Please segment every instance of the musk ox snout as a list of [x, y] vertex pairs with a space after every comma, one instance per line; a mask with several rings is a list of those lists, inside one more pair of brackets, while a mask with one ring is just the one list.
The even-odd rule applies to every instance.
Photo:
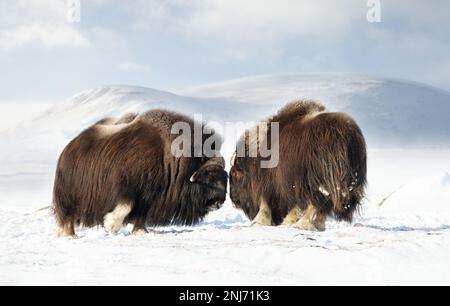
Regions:
[[252, 192], [250, 184], [250, 181], [247, 177], [247, 173], [250, 173], [244, 169], [240, 158], [233, 157], [231, 163], [232, 166], [230, 172], [230, 197], [232, 201], [235, 208], [244, 210], [245, 213], [252, 215], [249, 209], [252, 206], [248, 204], [251, 200], [250, 196]]
[[191, 176], [190, 181], [193, 184], [197, 184], [202, 186], [206, 189], [205, 195], [207, 199], [206, 203], [208, 211], [219, 209], [226, 200], [226, 195], [228, 179], [228, 175], [224, 168], [226, 163], [222, 157], [217, 157], [209, 160], [203, 165]]

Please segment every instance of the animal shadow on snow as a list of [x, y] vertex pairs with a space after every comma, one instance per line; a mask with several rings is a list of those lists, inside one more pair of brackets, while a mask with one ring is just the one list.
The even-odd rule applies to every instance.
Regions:
[[401, 226], [397, 226], [389, 227], [373, 225], [365, 225], [366, 228], [389, 232], [425, 232], [431, 234], [435, 234], [443, 231], [450, 230], [450, 225], [443, 225], [435, 227], [419, 227]]

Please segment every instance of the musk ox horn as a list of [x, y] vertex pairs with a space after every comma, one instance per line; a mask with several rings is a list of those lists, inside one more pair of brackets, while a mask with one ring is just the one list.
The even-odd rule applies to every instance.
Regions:
[[225, 168], [225, 161], [223, 157], [216, 157], [211, 159], [205, 163], [205, 167], [207, 165], [215, 165], [219, 166], [223, 168]]
[[208, 167], [213, 166], [218, 166], [222, 168], [225, 168], [225, 161], [223, 157], [215, 157], [208, 160], [204, 165], [203, 164], [199, 170], [198, 170], [191, 176], [190, 181], [190, 182], [195, 183], [196, 181], [196, 177], [199, 171]]
[[232, 157], [231, 160], [231, 166], [234, 167], [236, 163], [236, 159], [237, 155], [236, 152], [235, 152]]

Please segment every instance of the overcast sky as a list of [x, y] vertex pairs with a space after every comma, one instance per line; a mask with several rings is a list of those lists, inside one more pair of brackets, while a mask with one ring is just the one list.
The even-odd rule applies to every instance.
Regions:
[[80, 91], [107, 84], [129, 84], [169, 90], [252, 75], [289, 72], [340, 72], [363, 73], [413, 80], [450, 90], [450, 0], [381, 0], [381, 23], [368, 23], [367, 18], [367, 0], [129, 0], [81, 0], [81, 19], [79, 23], [69, 23], [67, 0], [0, 0], [0, 102], [57, 102]]

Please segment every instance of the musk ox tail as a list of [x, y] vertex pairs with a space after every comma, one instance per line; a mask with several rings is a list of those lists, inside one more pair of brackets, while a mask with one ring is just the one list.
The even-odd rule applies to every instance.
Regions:
[[310, 163], [307, 176], [309, 188], [309, 194], [312, 198], [313, 205], [317, 206], [318, 210], [333, 215], [339, 220], [351, 221], [354, 213], [360, 205], [365, 195], [367, 164], [366, 144], [362, 132], [356, 123], [348, 115], [337, 113], [324, 113], [319, 115], [309, 123], [308, 135], [310, 147], [309, 158]]

